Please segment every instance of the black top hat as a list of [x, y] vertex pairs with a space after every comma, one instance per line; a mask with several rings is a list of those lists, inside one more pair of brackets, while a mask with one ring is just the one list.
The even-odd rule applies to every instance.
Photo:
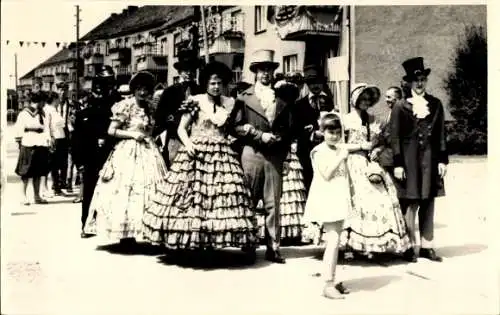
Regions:
[[431, 70], [430, 68], [425, 68], [424, 65], [424, 61], [423, 57], [417, 57], [406, 60], [402, 64], [402, 65], [406, 72], [406, 74], [403, 78], [404, 80], [409, 82], [410, 81], [415, 80], [417, 76], [422, 75], [427, 76], [430, 74]]
[[216, 74], [222, 80], [223, 84], [227, 84], [231, 81], [232, 77], [232, 72], [230, 68], [222, 62], [213, 61], [204, 66], [200, 73], [199, 81], [202, 89], [206, 89], [209, 80], [212, 75]]
[[325, 80], [325, 77], [322, 70], [319, 66], [315, 65], [308, 65], [304, 66], [304, 78], [305, 82], [321, 82]]
[[181, 50], [178, 54], [178, 61], [174, 63], [174, 67], [177, 71], [188, 70], [195, 70], [200, 67], [200, 60], [195, 52], [191, 50]]

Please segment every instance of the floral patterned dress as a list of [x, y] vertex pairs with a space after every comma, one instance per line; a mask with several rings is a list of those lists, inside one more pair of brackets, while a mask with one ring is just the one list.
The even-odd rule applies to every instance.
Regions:
[[225, 131], [227, 120], [234, 106], [234, 99], [221, 96], [221, 105], [216, 105], [211, 102], [206, 93], [190, 97], [197, 105], [189, 110], [192, 120], [190, 138], [197, 149], [197, 156], [190, 157], [184, 146], [181, 147], [173, 162], [164, 184], [155, 196], [154, 201], [146, 211], [144, 222], [146, 230], [145, 237], [153, 244], [163, 244], [170, 249], [188, 249], [238, 247], [243, 248], [256, 246], [256, 226], [250, 191], [246, 186], [243, 170], [240, 164], [238, 155], [231, 147], [232, 143]]
[[[302, 220], [306, 202], [306, 189], [303, 180], [302, 167], [296, 153], [297, 151], [297, 144], [293, 143], [285, 161], [285, 166], [283, 170], [283, 175], [282, 194], [280, 202], [281, 239], [282, 242], [299, 243], [302, 241], [302, 234], [304, 227]], [[259, 238], [264, 241], [265, 233], [265, 215], [260, 202], [257, 216], [259, 229]]]
[[[388, 173], [380, 169], [383, 181], [377, 184], [373, 183], [367, 178], [370, 170], [369, 161], [366, 154], [361, 152], [357, 152], [349, 155], [347, 162], [351, 193], [351, 211], [345, 222], [344, 230], [341, 236], [341, 248], [368, 253], [375, 252], [386, 252], [399, 253], [403, 252], [409, 247], [410, 243], [405, 224], [397, 196], [397, 192], [391, 177]], [[367, 127], [362, 125], [361, 117], [355, 111], [347, 115], [344, 121], [349, 143], [360, 143], [367, 140]], [[380, 131], [380, 125], [374, 121], [370, 126], [370, 139], [374, 139]]]
[[[87, 233], [100, 235], [116, 241], [122, 239], [133, 238], [139, 241], [143, 239], [143, 225], [142, 220], [144, 211], [150, 202], [159, 185], [165, 181], [167, 170], [160, 152], [152, 141], [139, 142], [134, 139], [123, 139], [118, 142], [109, 156], [101, 171], [90, 206], [89, 215], [84, 230]], [[121, 123], [120, 129], [131, 131], [140, 131], [150, 134], [152, 123], [144, 109], [137, 105], [135, 98], [129, 98], [115, 104], [112, 108], [112, 120]], [[94, 213], [98, 213], [94, 220]]]

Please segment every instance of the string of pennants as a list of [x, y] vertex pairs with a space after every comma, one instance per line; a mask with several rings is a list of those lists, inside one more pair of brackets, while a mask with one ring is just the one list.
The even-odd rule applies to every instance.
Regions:
[[[16, 45], [16, 44], [20, 47], [27, 48], [25, 47], [30, 47], [34, 46], [41, 47], [45, 48], [46, 47], [50, 47], [47, 45], [53, 45], [54, 43], [57, 48], [67, 48], [73, 43], [74, 45], [74, 42], [56, 42], [36, 41], [16, 41], [6, 40], [5, 43], [7, 45]], [[87, 41], [81, 41], [80, 43], [85, 45], [89, 42]]]

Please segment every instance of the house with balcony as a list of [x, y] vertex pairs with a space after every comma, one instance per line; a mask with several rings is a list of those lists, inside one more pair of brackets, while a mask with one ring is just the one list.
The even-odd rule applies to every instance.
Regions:
[[[204, 6], [207, 35], [209, 60], [216, 60], [225, 63], [229, 68], [233, 70], [233, 82], [241, 81], [242, 73], [245, 41], [244, 22], [244, 13], [240, 6]], [[203, 28], [197, 23], [201, 23], [199, 8], [188, 6], [176, 7], [178, 11], [174, 19], [166, 21], [164, 25], [154, 33], [158, 47], [166, 47], [168, 58], [168, 73], [167, 84], [170, 85], [178, 81], [179, 77], [173, 65], [178, 60], [177, 56], [179, 51], [184, 48], [199, 49], [200, 57], [203, 63], [207, 51], [204, 45]], [[192, 41], [196, 38], [196, 44]]]
[[242, 10], [245, 16], [244, 26], [246, 36], [245, 41], [245, 58], [243, 70], [243, 81], [254, 82], [254, 74], [248, 69], [251, 61], [250, 55], [257, 49], [271, 49], [275, 51], [275, 60], [281, 64], [276, 72], [288, 73], [297, 71], [301, 73], [305, 64], [316, 64], [324, 68], [327, 74], [326, 63], [327, 59], [338, 55], [338, 49], [341, 36], [341, 6], [241, 6]]
[[128, 84], [132, 75], [138, 71], [145, 70], [152, 72], [156, 76], [157, 82], [165, 82], [167, 77], [168, 65], [167, 47], [165, 41], [159, 41], [151, 34], [168, 21], [176, 18], [178, 7], [174, 6], [165, 6], [151, 5], [141, 7], [129, 6], [120, 13], [115, 13], [80, 39], [86, 43], [83, 56], [85, 64], [85, 87], [90, 88], [91, 79], [95, 76], [96, 70], [103, 65], [108, 65], [113, 68], [119, 85]]
[[[37, 69], [33, 69], [27, 73], [21, 77], [20, 76], [19, 81], [17, 85], [17, 96], [19, 104], [19, 109], [23, 108], [24, 106], [28, 104], [29, 101], [28, 96], [29, 92], [31, 92], [36, 82], [35, 77], [35, 70]], [[39, 83], [40, 85], [41, 83], [41, 79]]]

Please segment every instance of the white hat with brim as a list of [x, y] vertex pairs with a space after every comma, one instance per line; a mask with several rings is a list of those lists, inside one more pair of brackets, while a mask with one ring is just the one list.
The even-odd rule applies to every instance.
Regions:
[[252, 60], [249, 67], [250, 71], [256, 73], [258, 69], [267, 68], [272, 69], [273, 71], [277, 69], [279, 67], [279, 63], [274, 61], [274, 56], [275, 52], [272, 50], [265, 49], [261, 49], [256, 51], [252, 54], [251, 59]]

